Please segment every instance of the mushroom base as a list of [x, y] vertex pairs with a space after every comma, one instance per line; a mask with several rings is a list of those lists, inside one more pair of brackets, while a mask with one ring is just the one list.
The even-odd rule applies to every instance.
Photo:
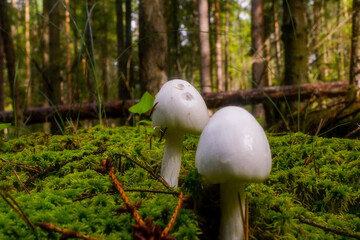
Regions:
[[244, 230], [243, 223], [241, 215], [241, 211], [238, 194], [240, 195], [241, 202], [243, 213], [244, 218], [245, 216], [245, 193], [244, 191], [245, 183], [233, 182], [227, 182], [220, 184], [220, 191], [221, 213], [221, 220], [219, 234], [219, 239], [224, 240], [235, 240], [244, 239]]

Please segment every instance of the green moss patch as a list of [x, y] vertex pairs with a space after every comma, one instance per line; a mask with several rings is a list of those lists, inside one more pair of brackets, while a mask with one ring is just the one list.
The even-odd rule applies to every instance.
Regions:
[[[0, 187], [2, 192], [12, 196], [36, 228], [32, 231], [9, 205], [6, 201], [0, 198], [0, 239], [59, 239], [60, 233], [50, 233], [39, 228], [37, 224], [44, 222], [49, 222], [60, 228], [71, 230], [94, 237], [105, 239], [133, 239], [135, 221], [128, 212], [117, 211], [124, 203], [118, 194], [113, 191], [113, 185], [108, 175], [96, 171], [103, 159], [110, 158], [116, 171], [116, 177], [122, 183], [131, 203], [142, 201], [138, 211], [142, 218], [146, 219], [150, 216], [163, 230], [168, 223], [176, 206], [178, 199], [145, 169], [138, 166], [135, 161], [156, 173], [160, 170], [164, 141], [160, 142], [147, 136], [144, 126], [108, 128], [98, 126], [74, 132], [71, 128], [66, 129], [66, 136], [53, 136], [43, 133], [37, 133], [11, 140], [1, 139], [0, 144]], [[360, 235], [360, 141], [334, 138], [330, 139], [298, 134], [270, 135], [269, 140], [272, 152], [273, 166], [270, 177], [263, 184], [247, 184], [246, 189], [249, 201], [250, 222], [250, 238], [263, 239], [347, 239], [344, 233]], [[186, 199], [170, 235], [179, 239], [215, 239], [219, 218], [218, 188], [207, 184], [196, 171], [194, 163], [198, 137], [185, 137], [180, 180]], [[26, 193], [22, 184], [26, 185], [30, 194]], [[316, 223], [329, 229], [312, 225]], [[122, 158], [118, 153], [127, 156]]]

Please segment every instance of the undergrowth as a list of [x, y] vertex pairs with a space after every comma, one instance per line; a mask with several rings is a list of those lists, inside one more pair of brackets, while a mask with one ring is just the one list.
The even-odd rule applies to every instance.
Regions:
[[[103, 159], [110, 158], [116, 171], [116, 177], [123, 185], [126, 193], [133, 204], [141, 200], [137, 211], [143, 219], [152, 218], [162, 229], [166, 227], [178, 202], [177, 196], [149, 173], [146, 168], [156, 173], [160, 170], [164, 141], [152, 140], [145, 135], [145, 126], [109, 128], [99, 126], [73, 132], [72, 128], [67, 128], [62, 136], [37, 133], [10, 140], [0, 139], [0, 187], [3, 194], [9, 194], [18, 204], [35, 227], [34, 231], [19, 217], [6, 201], [0, 198], [0, 239], [58, 239], [61, 234], [42, 230], [37, 225], [43, 222], [49, 222], [60, 228], [71, 230], [94, 237], [105, 239], [133, 239], [135, 221], [128, 212], [117, 210], [124, 205], [119, 195], [113, 191], [113, 186], [109, 176], [96, 171]], [[360, 235], [360, 141], [346, 139], [314, 137], [300, 133], [280, 135], [269, 135], [269, 139], [273, 160], [273, 167], [269, 178], [263, 184], [250, 184], [245, 187], [249, 200], [250, 222], [250, 239], [346, 239], [352, 234]], [[185, 137], [180, 184], [186, 198], [169, 236], [181, 239], [215, 239], [219, 218], [218, 187], [208, 185], [193, 168], [198, 137]], [[135, 161], [146, 167], [141, 169]], [[28, 190], [30, 194], [25, 193], [24, 186]]]

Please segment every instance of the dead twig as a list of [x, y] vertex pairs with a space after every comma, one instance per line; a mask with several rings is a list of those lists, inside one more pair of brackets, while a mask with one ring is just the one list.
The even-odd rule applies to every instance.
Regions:
[[178, 202], [173, 214], [168, 224], [161, 234], [161, 237], [163, 237], [167, 236], [170, 230], [171, 230], [175, 223], [178, 215], [181, 208], [181, 207], [183, 200], [183, 196], [184, 198], [183, 192], [180, 192]]
[[4, 159], [0, 158], [0, 161], [2, 161], [8, 164], [17, 166], [23, 168], [27, 169], [27, 170], [35, 172], [39, 172], [39, 168], [38, 167], [23, 163], [19, 162], [14, 162]]
[[30, 194], [30, 193], [20, 178], [17, 173], [15, 169], [14, 168], [13, 166], [12, 169], [15, 175], [22, 186], [26, 193], [26, 194]]
[[323, 229], [323, 230], [332, 232], [336, 234], [340, 235], [357, 239], [360, 239], [360, 235], [347, 232], [337, 229], [331, 228], [326, 226], [302, 217], [298, 216], [294, 217], [299, 220], [301, 222], [318, 228]]
[[100, 238], [96, 238], [78, 233], [74, 231], [70, 230], [63, 229], [55, 226], [54, 224], [48, 223], [39, 223], [38, 226], [43, 229], [49, 232], [57, 232], [62, 233], [60, 239], [77, 238], [88, 240], [100, 240]]
[[36, 230], [34, 226], [27, 216], [23, 210], [14, 198], [9, 194], [0, 190], [0, 194], [1, 196], [6, 202], [14, 211], [32, 230]]
[[179, 193], [173, 190], [169, 185], [164, 179], [161, 175], [157, 174], [151, 169], [148, 167], [143, 165], [137, 161], [122, 153], [116, 152], [115, 155], [122, 157], [124, 157], [129, 160], [131, 161], [148, 172], [153, 178], [157, 180], [162, 184], [170, 191], [174, 194], [174, 195], [179, 196]]

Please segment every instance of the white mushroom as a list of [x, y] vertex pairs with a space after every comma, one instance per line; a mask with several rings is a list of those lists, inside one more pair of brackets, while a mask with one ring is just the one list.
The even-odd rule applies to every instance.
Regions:
[[270, 175], [272, 161], [270, 149], [268, 141], [263, 129], [257, 121], [249, 112], [242, 108], [238, 107], [225, 107], [214, 114], [204, 129], [200, 137], [196, 154], [196, 167], [199, 173], [205, 177], [210, 183], [215, 184], [220, 183], [221, 225], [220, 223], [219, 239], [224, 240], [243, 239], [243, 226], [238, 198], [238, 194], [240, 194], [242, 209], [245, 217], [245, 210], [244, 201], [245, 199], [244, 186], [246, 182], [260, 182], [266, 179]]
[[159, 129], [164, 133], [164, 137], [166, 141], [161, 169], [161, 174], [171, 187], [178, 187], [178, 176], [180, 171], [182, 150], [182, 144], [185, 133], [194, 134], [200, 134], [207, 123], [209, 119], [208, 111], [205, 102], [197, 90], [189, 83], [186, 81], [177, 79], [166, 82], [159, 91], [154, 102], [154, 108], [152, 116], [153, 126], [155, 129]]

